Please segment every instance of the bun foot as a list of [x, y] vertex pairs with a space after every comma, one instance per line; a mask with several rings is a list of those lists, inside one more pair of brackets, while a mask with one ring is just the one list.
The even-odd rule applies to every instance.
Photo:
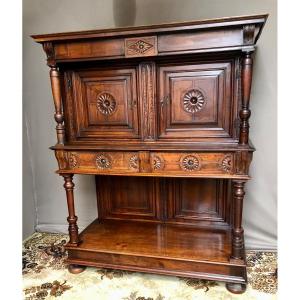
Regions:
[[82, 272], [86, 269], [86, 266], [78, 265], [70, 264], [68, 267], [68, 271], [73, 274], [78, 274]]
[[246, 290], [246, 284], [234, 283], [226, 283], [226, 287], [229, 292], [236, 294], [241, 294], [245, 292]]

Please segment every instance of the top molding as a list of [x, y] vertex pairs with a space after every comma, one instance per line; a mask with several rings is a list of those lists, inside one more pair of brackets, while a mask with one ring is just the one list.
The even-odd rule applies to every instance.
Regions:
[[268, 16], [266, 13], [262, 15], [256, 15], [224, 18], [178, 23], [134, 27], [130, 27], [85, 31], [58, 33], [38, 35], [32, 35], [32, 38], [37, 42], [42, 44], [47, 55], [48, 65], [53, 66], [57, 63], [71, 61], [113, 59], [131, 57], [175, 55], [179, 54], [198, 53], [239, 50], [244, 51], [253, 51]]

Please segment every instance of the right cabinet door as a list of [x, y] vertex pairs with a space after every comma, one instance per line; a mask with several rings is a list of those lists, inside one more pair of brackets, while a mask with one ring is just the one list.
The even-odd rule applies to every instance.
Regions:
[[237, 110], [234, 90], [237, 88], [233, 86], [232, 71], [235, 62], [230, 62], [205, 63], [173, 65], [162, 65], [158, 66], [158, 91], [159, 139], [182, 139], [193, 140], [234, 139], [233, 125]]

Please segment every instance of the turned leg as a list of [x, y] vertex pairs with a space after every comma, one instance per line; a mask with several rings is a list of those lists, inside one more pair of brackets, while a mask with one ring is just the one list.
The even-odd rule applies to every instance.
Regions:
[[245, 193], [244, 189], [245, 181], [238, 180], [234, 180], [233, 183], [233, 218], [232, 241], [232, 251], [231, 258], [239, 260], [244, 258], [244, 232], [242, 226], [242, 218], [243, 204], [243, 200]]
[[64, 179], [65, 183], [64, 182], [64, 187], [66, 191], [68, 209], [69, 215], [67, 219], [69, 226], [68, 231], [69, 229], [69, 235], [70, 239], [69, 244], [72, 245], [77, 246], [79, 243], [79, 239], [77, 221], [77, 217], [75, 214], [74, 199], [73, 190], [75, 185], [74, 184], [72, 180], [73, 178], [73, 174], [63, 174]]

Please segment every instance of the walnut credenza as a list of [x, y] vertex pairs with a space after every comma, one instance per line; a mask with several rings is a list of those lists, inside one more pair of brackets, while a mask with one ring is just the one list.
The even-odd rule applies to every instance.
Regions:
[[[33, 36], [35, 41], [42, 44], [47, 56], [55, 108], [57, 144], [53, 146], [59, 167], [57, 173], [64, 178], [69, 213], [68, 217], [70, 240], [67, 246], [69, 270], [74, 273], [82, 271], [85, 265], [225, 281], [230, 292], [239, 293], [244, 291], [247, 283], [242, 222], [243, 199], [245, 182], [249, 179], [248, 171], [254, 149], [248, 140], [250, 111], [249, 102], [252, 76], [253, 56], [255, 46], [266, 20], [267, 15], [258, 15], [174, 24], [40, 35]], [[98, 218], [79, 234], [75, 212], [73, 190], [73, 174], [95, 174], [96, 183]]]

